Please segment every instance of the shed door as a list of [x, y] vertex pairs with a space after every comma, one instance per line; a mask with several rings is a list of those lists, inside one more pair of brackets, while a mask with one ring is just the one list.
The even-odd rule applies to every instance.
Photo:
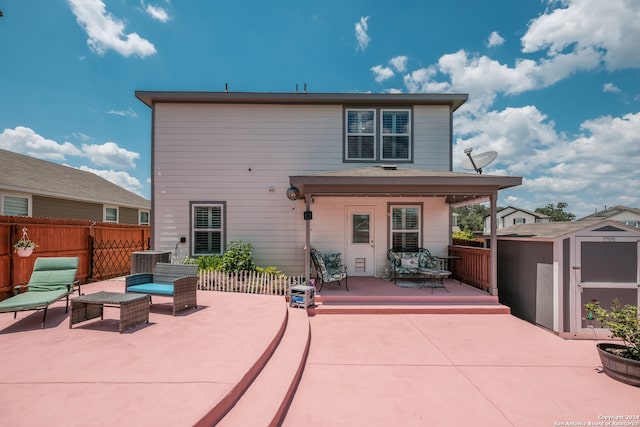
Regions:
[[586, 331], [590, 329], [589, 322], [584, 319], [588, 316], [584, 309], [584, 304], [594, 299], [600, 300], [602, 307], [609, 308], [613, 299], [616, 298], [623, 304], [639, 305], [640, 301], [638, 287], [640, 282], [638, 257], [640, 243], [634, 238], [606, 237], [604, 238], [577, 238], [574, 270], [577, 287], [576, 292], [576, 324], [579, 325], [578, 330]]

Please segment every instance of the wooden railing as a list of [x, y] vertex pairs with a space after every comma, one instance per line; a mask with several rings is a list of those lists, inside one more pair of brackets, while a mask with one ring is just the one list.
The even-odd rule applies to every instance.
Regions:
[[470, 285], [489, 291], [491, 287], [490, 278], [490, 249], [472, 247], [464, 246], [452, 245], [448, 247], [449, 255], [459, 257], [459, 259], [453, 260], [450, 266], [454, 278]]
[[198, 289], [203, 290], [260, 294], [271, 295], [287, 295], [289, 287], [304, 283], [304, 276], [295, 276], [273, 275], [251, 271], [232, 272], [232, 273], [208, 270], [199, 270], [199, 278]]

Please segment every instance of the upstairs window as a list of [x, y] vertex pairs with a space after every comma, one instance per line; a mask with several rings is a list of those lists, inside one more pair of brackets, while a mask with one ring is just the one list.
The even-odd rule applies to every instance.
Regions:
[[411, 147], [411, 110], [407, 109], [346, 109], [345, 122], [345, 161], [412, 161]]
[[382, 140], [382, 160], [410, 160], [410, 135], [409, 110], [382, 110], [381, 132]]
[[375, 143], [375, 110], [347, 110], [346, 158], [350, 160], [375, 160], [376, 156]]
[[517, 217], [513, 219], [513, 224], [516, 225], [520, 224], [524, 224], [526, 223], [526, 219], [523, 217]]

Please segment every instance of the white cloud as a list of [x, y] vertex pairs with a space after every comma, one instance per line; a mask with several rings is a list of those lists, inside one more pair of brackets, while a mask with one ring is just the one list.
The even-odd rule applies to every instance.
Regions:
[[379, 65], [371, 67], [371, 71], [374, 73], [375, 77], [375, 81], [379, 83], [384, 81], [394, 76], [394, 73], [392, 69], [388, 67], [380, 66], [382, 65]]
[[499, 35], [498, 31], [493, 31], [489, 36], [488, 40], [487, 41], [487, 46], [489, 47], [493, 47], [502, 45], [505, 41], [505, 39]]
[[70, 142], [59, 143], [53, 140], [45, 138], [35, 132], [28, 127], [18, 126], [14, 129], [5, 129], [0, 135], [0, 148], [29, 156], [47, 160], [63, 161], [67, 155], [78, 156], [83, 153]]
[[131, 192], [143, 196], [141, 191], [143, 186], [137, 178], [133, 177], [126, 172], [122, 171], [106, 170], [93, 169], [82, 165], [79, 169], [85, 171], [93, 173]]
[[365, 17], [361, 17], [359, 22], [355, 23], [355, 33], [356, 39], [358, 43], [358, 46], [356, 50], [362, 50], [362, 51], [366, 50], [370, 42], [370, 37], [368, 34], [368, 22], [369, 16]]
[[170, 19], [168, 12], [163, 8], [161, 7], [150, 5], [146, 5], [145, 11], [146, 11], [148, 15], [152, 17], [154, 19], [164, 23], [168, 22]]
[[142, 38], [136, 33], [131, 33], [125, 34], [125, 26], [123, 22], [106, 11], [105, 3], [101, 0], [68, 0], [71, 6], [72, 11], [76, 17], [77, 21], [86, 32], [89, 38], [87, 42], [91, 50], [102, 56], [107, 50], [113, 50], [126, 57], [133, 56], [131, 55], [142, 57], [155, 54], [156, 52], [154, 45], [146, 39]]
[[622, 92], [621, 91], [615, 84], [608, 82], [610, 83], [605, 83], [603, 86], [603, 92], [618, 93]]
[[121, 148], [114, 142], [109, 142], [99, 145], [92, 145], [82, 144], [82, 150], [85, 156], [89, 158], [94, 165], [130, 169], [135, 168], [135, 160], [140, 159], [140, 154]]
[[521, 39], [524, 54], [547, 49], [550, 57], [554, 57], [565, 51], [577, 52], [586, 49], [599, 50], [608, 69], [613, 70], [640, 66], [640, 49], [637, 49], [637, 40], [640, 40], [640, 3], [636, 0], [564, 0], [558, 3], [565, 7], [553, 9], [532, 21], [527, 32]]
[[399, 56], [393, 57], [389, 62], [396, 71], [401, 72], [401, 73], [406, 71], [406, 67], [408, 59], [408, 57], [406, 56], [401, 55]]
[[107, 114], [121, 116], [126, 116], [132, 118], [137, 118], [138, 114], [130, 108], [126, 110], [111, 110], [107, 111]]

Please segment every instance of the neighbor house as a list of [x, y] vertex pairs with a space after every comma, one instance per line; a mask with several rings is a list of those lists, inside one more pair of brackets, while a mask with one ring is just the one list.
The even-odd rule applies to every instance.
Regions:
[[4, 171], [0, 176], [0, 215], [51, 218], [78, 219], [127, 224], [149, 225], [151, 202], [93, 173], [19, 154], [5, 150], [0, 150], [0, 169]]
[[614, 206], [612, 207], [606, 208], [602, 211], [596, 212], [590, 215], [579, 219], [579, 220], [602, 219], [611, 219], [633, 227], [640, 228], [640, 209], [623, 206]]
[[[515, 225], [536, 223], [545, 222], [550, 222], [550, 218], [548, 215], [530, 211], [525, 209], [509, 206], [508, 207], [502, 208], [497, 211], [496, 217], [497, 230]], [[491, 231], [491, 220], [490, 216], [484, 217], [484, 224], [483, 235], [489, 235]]]
[[350, 275], [382, 276], [388, 265], [388, 249], [409, 250], [424, 247], [436, 255], [447, 255], [451, 237], [451, 205], [472, 200], [489, 200], [494, 210], [498, 190], [522, 184], [520, 177], [496, 176], [452, 172], [452, 115], [467, 99], [467, 94], [381, 94], [178, 92], [157, 92], [137, 91], [136, 96], [152, 109], [152, 224], [154, 249], [176, 251], [177, 257], [222, 254], [229, 241], [243, 241], [253, 244], [258, 265], [274, 265], [289, 274], [309, 274], [309, 251], [312, 246], [323, 252], [341, 252]]

